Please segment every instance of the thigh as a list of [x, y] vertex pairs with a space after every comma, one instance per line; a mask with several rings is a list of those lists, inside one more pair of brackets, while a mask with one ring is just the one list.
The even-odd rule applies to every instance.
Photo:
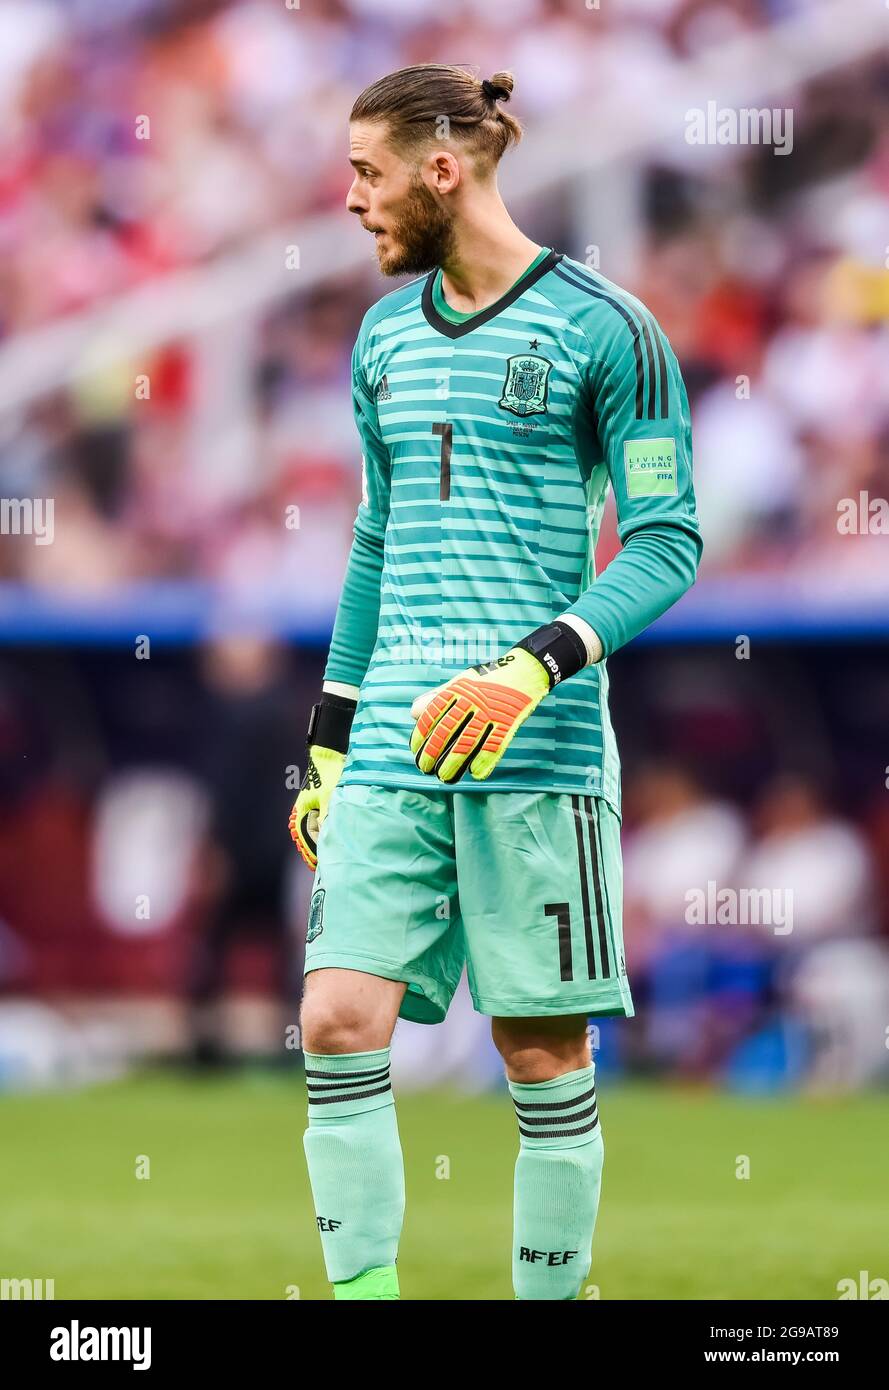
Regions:
[[306, 973], [328, 967], [363, 972], [408, 984], [399, 1016], [419, 1022], [439, 1022], [445, 1015], [464, 964], [462, 929], [457, 901], [452, 818], [450, 797], [350, 783], [336, 788], [318, 840], [318, 867], [309, 912], [305, 959]]
[[491, 792], [462, 798], [455, 817], [458, 880], [470, 987], [477, 1010], [499, 1018], [586, 1014], [633, 1016], [634, 1010], [623, 954], [620, 822], [616, 812], [602, 798], [547, 792]]

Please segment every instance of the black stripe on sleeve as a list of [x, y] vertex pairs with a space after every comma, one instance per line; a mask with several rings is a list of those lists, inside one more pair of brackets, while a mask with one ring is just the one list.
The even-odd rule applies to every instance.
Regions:
[[[655, 396], [655, 373], [654, 354], [657, 356], [657, 374], [659, 385], [659, 414], [662, 419], [668, 418], [670, 413], [668, 371], [662, 338], [653, 315], [643, 306], [641, 310], [631, 306], [618, 294], [608, 294], [580, 278], [580, 272], [572, 266], [563, 264], [555, 268], [555, 273], [567, 282], [616, 308], [628, 322], [632, 330], [636, 320], [627, 316], [635, 313], [642, 326], [642, 338], [645, 343], [649, 372], [646, 384], [648, 400], [647, 418], [654, 420], [658, 415], [657, 402]], [[642, 368], [642, 361], [637, 334], [634, 340], [634, 352], [636, 356], [637, 379], [636, 418], [642, 419], [645, 414], [640, 393], [639, 378]]]
[[632, 335], [636, 374], [635, 416], [638, 420], [644, 418], [645, 379], [639, 329], [635, 320], [627, 308], [615, 298], [568, 274], [562, 266], [556, 266], [553, 273], [569, 284], [594, 298], [605, 302], [617, 311], [627, 324]]

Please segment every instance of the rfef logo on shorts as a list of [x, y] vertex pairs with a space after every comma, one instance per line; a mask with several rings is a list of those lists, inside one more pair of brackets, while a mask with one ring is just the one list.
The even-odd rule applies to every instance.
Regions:
[[624, 442], [624, 453], [628, 495], [630, 498], [651, 496], [676, 495], [678, 491], [675, 440], [671, 438], [630, 440]]
[[307, 944], [314, 940], [323, 930], [322, 922], [325, 890], [321, 887], [313, 893], [310, 904], [306, 937]]

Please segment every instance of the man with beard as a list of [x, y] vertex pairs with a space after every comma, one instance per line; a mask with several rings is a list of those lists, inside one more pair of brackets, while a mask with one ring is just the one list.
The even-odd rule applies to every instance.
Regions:
[[[475, 1009], [490, 1016], [518, 1120], [520, 1147], [515, 1170], [513, 1280], [518, 1299], [576, 1299], [590, 1266], [604, 1155], [587, 1026], [588, 1016], [634, 1015], [622, 939], [619, 763], [608, 712], [605, 659], [674, 603], [694, 580], [701, 547], [693, 490], [688, 402], [676, 359], [655, 320], [639, 301], [585, 266], [529, 239], [514, 224], [497, 189], [496, 164], [522, 129], [503, 109], [514, 84], [508, 72], [483, 82], [457, 66], [422, 65], [388, 75], [360, 94], [350, 116], [352, 183], [346, 204], [373, 236], [382, 273], [421, 275], [376, 303], [364, 318], [353, 355], [353, 404], [363, 452], [362, 499], [319, 703], [310, 722], [308, 772], [290, 819], [293, 837], [316, 876], [308, 921], [302, 1029], [310, 1117], [304, 1143], [326, 1266], [337, 1299], [398, 1298], [397, 1249], [404, 1211], [403, 1164], [389, 1074], [389, 1045], [397, 1017], [433, 1025], [444, 1018], [465, 964]], [[594, 552], [608, 484], [614, 489], [623, 549], [600, 578], [595, 575]]]

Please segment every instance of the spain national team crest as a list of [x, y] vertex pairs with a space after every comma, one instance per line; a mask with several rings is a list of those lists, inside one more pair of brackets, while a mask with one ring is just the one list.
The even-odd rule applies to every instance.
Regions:
[[312, 894], [308, 919], [306, 938], [307, 944], [314, 940], [323, 930], [322, 922], [325, 892], [324, 888], [319, 888]]
[[548, 359], [532, 354], [521, 354], [509, 358], [507, 362], [507, 373], [498, 405], [520, 416], [546, 412], [548, 377], [553, 365]]

